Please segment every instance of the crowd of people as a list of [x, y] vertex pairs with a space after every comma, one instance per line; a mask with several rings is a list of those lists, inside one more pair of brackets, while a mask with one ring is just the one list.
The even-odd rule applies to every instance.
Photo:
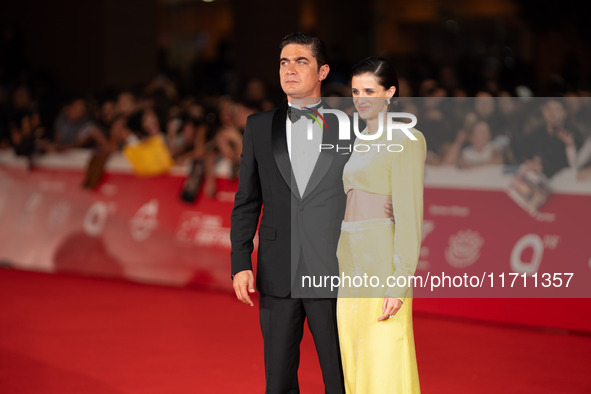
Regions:
[[[240, 159], [242, 136], [248, 114], [272, 108], [278, 104], [260, 79], [250, 79], [244, 83], [240, 93], [194, 91], [188, 92], [163, 73], [144, 86], [133, 90], [114, 91], [67, 97], [47, 93], [49, 89], [39, 89], [39, 84], [21, 77], [4, 81], [0, 87], [0, 149], [12, 149], [16, 154], [33, 159], [39, 155], [76, 148], [92, 149], [105, 157], [112, 153], [149, 139], [157, 139], [175, 164], [186, 165], [193, 179], [188, 195], [203, 185], [208, 195], [216, 194], [216, 179], [235, 179]], [[482, 84], [486, 90], [468, 89], [449, 82], [454, 71], [446, 67], [438, 79], [428, 78], [412, 82], [400, 75], [400, 96], [403, 110], [417, 115], [417, 127], [426, 137], [428, 149], [427, 165], [449, 165], [463, 169], [492, 164], [518, 165], [526, 164], [537, 168], [550, 178], [564, 168], [576, 168], [579, 180], [591, 178], [591, 98], [588, 91], [572, 89], [555, 98], [537, 98], [526, 86], [516, 86], [508, 90], [500, 90], [495, 83]], [[325, 85], [323, 95], [336, 97], [350, 97], [350, 88], [342, 82], [334, 81]], [[466, 91], [475, 91], [474, 97], [466, 97]]]
[[0, 149], [12, 149], [17, 155], [29, 157], [34, 162], [35, 157], [46, 154], [63, 152], [71, 148], [90, 149], [98, 155], [105, 156], [152, 139], [160, 140], [174, 164], [190, 166], [212, 176], [202, 178], [209, 194], [215, 194], [215, 178], [231, 179], [236, 177], [241, 150], [242, 134], [248, 115], [269, 106], [264, 97], [259, 100], [255, 97], [232, 98], [228, 96], [206, 96], [199, 99], [192, 96], [180, 96], [175, 86], [169, 79], [159, 76], [138, 92], [125, 90], [105, 95], [72, 96], [65, 100], [55, 115], [43, 121], [43, 110], [27, 85], [20, 85], [11, 91], [5, 88], [0, 103]]
[[474, 98], [435, 96], [409, 100], [405, 110], [417, 115], [419, 128], [425, 135], [428, 146], [427, 164], [432, 165], [449, 165], [464, 169], [493, 164], [517, 167], [524, 165], [535, 168], [549, 179], [565, 168], [577, 170], [579, 180], [588, 177], [591, 160], [591, 98], [579, 96], [555, 97], [527, 97], [513, 96], [507, 92], [500, 92], [495, 95], [488, 91], [479, 91]]

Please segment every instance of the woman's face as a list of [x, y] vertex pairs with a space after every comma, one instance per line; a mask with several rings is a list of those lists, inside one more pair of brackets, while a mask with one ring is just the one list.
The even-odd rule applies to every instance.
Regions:
[[136, 107], [135, 97], [130, 93], [124, 92], [119, 95], [117, 101], [115, 105], [115, 109], [117, 114], [122, 114], [127, 116], [132, 114], [135, 111]]
[[101, 117], [104, 123], [107, 124], [111, 124], [115, 115], [115, 104], [114, 102], [109, 100], [104, 102], [101, 107]]
[[494, 113], [495, 107], [495, 101], [493, 97], [489, 93], [485, 92], [479, 92], [476, 94], [475, 107], [475, 111], [480, 117], [485, 119], [489, 117]]
[[142, 126], [143, 130], [147, 132], [147, 134], [152, 135], [158, 134], [160, 131], [159, 121], [156, 114], [153, 110], [149, 109], [144, 112], [142, 119]]
[[364, 73], [353, 77], [351, 81], [353, 101], [360, 117], [365, 120], [376, 118], [380, 112], [387, 112], [387, 98], [391, 98], [395, 92], [396, 87], [391, 87], [387, 89], [380, 85], [376, 77], [370, 73]]

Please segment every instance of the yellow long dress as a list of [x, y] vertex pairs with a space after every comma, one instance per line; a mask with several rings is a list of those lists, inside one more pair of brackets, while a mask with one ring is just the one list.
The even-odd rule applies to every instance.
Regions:
[[[389, 219], [379, 218], [367, 220], [343, 222], [337, 252], [341, 276], [378, 276], [381, 285], [355, 287], [354, 283], [340, 288], [337, 303], [337, 320], [341, 354], [347, 394], [420, 393], [419, 381], [412, 323], [412, 288], [405, 286], [404, 280], [415, 273], [420, 249], [423, 208], [423, 186], [426, 143], [422, 134], [414, 129], [410, 129], [417, 140], [412, 140], [401, 131], [395, 130], [391, 141], [387, 140], [385, 131], [377, 141], [356, 140], [354, 144], [384, 144], [379, 151], [376, 146], [364, 153], [365, 147], [361, 147], [353, 153], [344, 169], [343, 177], [345, 192], [354, 189], [381, 195], [391, 195], [394, 215], [394, 223]], [[401, 298], [405, 301], [394, 317], [381, 322], [376, 321], [382, 314], [382, 306], [385, 295]], [[389, 276], [399, 278], [398, 283], [401, 287], [381, 287]], [[399, 150], [391, 144], [399, 144], [404, 148], [400, 153], [389, 152], [386, 147], [390, 145], [392, 150]], [[364, 206], [348, 206], [347, 210], [363, 210]]]

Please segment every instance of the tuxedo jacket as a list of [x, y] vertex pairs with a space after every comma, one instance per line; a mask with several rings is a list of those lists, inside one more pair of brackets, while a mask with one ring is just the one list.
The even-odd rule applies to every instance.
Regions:
[[[258, 249], [256, 285], [260, 293], [278, 297], [290, 297], [293, 279], [303, 263], [303, 272], [315, 275], [338, 275], [336, 252], [346, 201], [342, 178], [343, 168], [350, 156], [349, 150], [322, 149], [301, 198], [295, 181], [287, 146], [286, 127], [287, 102], [276, 109], [251, 115], [248, 119], [244, 134], [239, 177], [239, 185], [231, 218], [231, 263], [232, 275], [240, 271], [252, 269], [251, 256], [254, 246], [253, 242], [261, 212]], [[335, 115], [325, 115], [326, 125], [322, 131], [322, 144], [349, 145], [351, 141], [338, 140], [338, 123]]]

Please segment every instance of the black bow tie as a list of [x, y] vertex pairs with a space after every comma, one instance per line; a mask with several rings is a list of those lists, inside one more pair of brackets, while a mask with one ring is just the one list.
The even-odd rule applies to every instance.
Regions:
[[291, 106], [288, 106], [287, 115], [291, 122], [294, 123], [298, 121], [303, 116], [308, 118], [313, 119], [311, 115], [314, 115], [314, 111], [318, 111], [321, 107], [321, 103], [311, 107], [305, 107], [302, 109], [295, 108]]

